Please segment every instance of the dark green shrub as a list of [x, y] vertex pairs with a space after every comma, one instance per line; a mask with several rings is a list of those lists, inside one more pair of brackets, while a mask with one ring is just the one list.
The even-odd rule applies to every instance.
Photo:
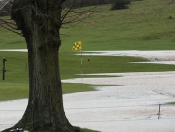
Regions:
[[115, 0], [114, 4], [112, 5], [111, 10], [119, 10], [126, 9], [129, 7], [126, 5], [131, 4], [131, 0]]

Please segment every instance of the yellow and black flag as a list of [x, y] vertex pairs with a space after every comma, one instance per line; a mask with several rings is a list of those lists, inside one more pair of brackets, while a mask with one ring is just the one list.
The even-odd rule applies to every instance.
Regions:
[[80, 41], [76, 42], [75, 42], [72, 48], [73, 51], [80, 50], [82, 50], [82, 42]]

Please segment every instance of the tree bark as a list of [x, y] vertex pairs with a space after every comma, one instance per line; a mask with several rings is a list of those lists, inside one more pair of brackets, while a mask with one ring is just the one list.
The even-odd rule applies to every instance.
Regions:
[[13, 128], [21, 127], [32, 132], [42, 132], [46, 131], [57, 132], [71, 132], [75, 131], [73, 127], [66, 118], [63, 106], [62, 92], [60, 74], [59, 68], [58, 53], [59, 47], [61, 44], [59, 33], [59, 29], [61, 28], [61, 6], [64, 0], [15, 0], [12, 7], [12, 19], [15, 20], [18, 29], [22, 31], [26, 41], [28, 50], [29, 77], [29, 96], [28, 105], [26, 110], [22, 118]]

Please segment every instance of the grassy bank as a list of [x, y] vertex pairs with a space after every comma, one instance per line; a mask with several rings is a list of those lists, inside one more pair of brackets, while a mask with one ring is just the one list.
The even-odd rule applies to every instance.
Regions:
[[[76, 24], [72, 24], [64, 25], [60, 32], [61, 33], [62, 45], [59, 51], [70, 51], [74, 42], [81, 40], [83, 43], [83, 51], [96, 50], [156, 50], [171, 50], [175, 49], [175, 36], [174, 38], [175, 33], [174, 29], [175, 27], [174, 22], [175, 24], [175, 8], [173, 4], [167, 5], [168, 1], [166, 0], [144, 0], [140, 1], [133, 2], [129, 5], [129, 9], [116, 11], [110, 11], [111, 5], [96, 6], [94, 13], [83, 21]], [[26, 48], [25, 42], [23, 38], [17, 35], [5, 30], [1, 30], [0, 39], [0, 49], [9, 49]], [[78, 10], [85, 10], [92, 7], [88, 7], [80, 9]], [[168, 19], [169, 16], [172, 16], [172, 19]]]
[[[83, 78], [89, 77], [93, 76], [88, 76], [87, 74], [94, 73], [106, 73], [129, 72], [139, 72], [170, 71], [174, 71], [175, 69], [175, 65], [153, 64], [131, 63], [129, 62], [133, 62], [148, 61], [148, 60], [141, 58], [130, 57], [126, 57], [102, 56], [83, 56]], [[0, 52], [0, 56], [5, 56], [7, 60], [6, 63], [6, 67], [5, 80], [0, 79], [0, 101], [4, 100], [8, 100], [26, 98], [28, 97], [28, 70], [27, 57], [27, 53], [15, 52]], [[80, 73], [81, 73], [80, 56], [78, 56], [74, 55], [74, 52], [61, 52], [59, 56], [60, 56], [60, 67], [61, 77], [62, 79], [77, 78], [81, 78]], [[83, 83], [83, 88], [81, 88], [81, 84], [68, 84], [62, 83], [63, 89], [63, 94], [77, 92], [90, 91], [94, 90], [92, 86], [84, 84]], [[2, 72], [0, 72], [0, 76], [2, 77]], [[2, 68], [2, 62], [0, 65]], [[94, 76], [93, 77], [97, 77], [98, 76]]]

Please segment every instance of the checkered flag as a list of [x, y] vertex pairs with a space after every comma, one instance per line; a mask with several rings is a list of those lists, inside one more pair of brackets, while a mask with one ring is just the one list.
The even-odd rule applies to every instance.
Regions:
[[72, 48], [73, 51], [80, 50], [82, 49], [82, 42], [80, 41], [76, 42], [75, 42]]

